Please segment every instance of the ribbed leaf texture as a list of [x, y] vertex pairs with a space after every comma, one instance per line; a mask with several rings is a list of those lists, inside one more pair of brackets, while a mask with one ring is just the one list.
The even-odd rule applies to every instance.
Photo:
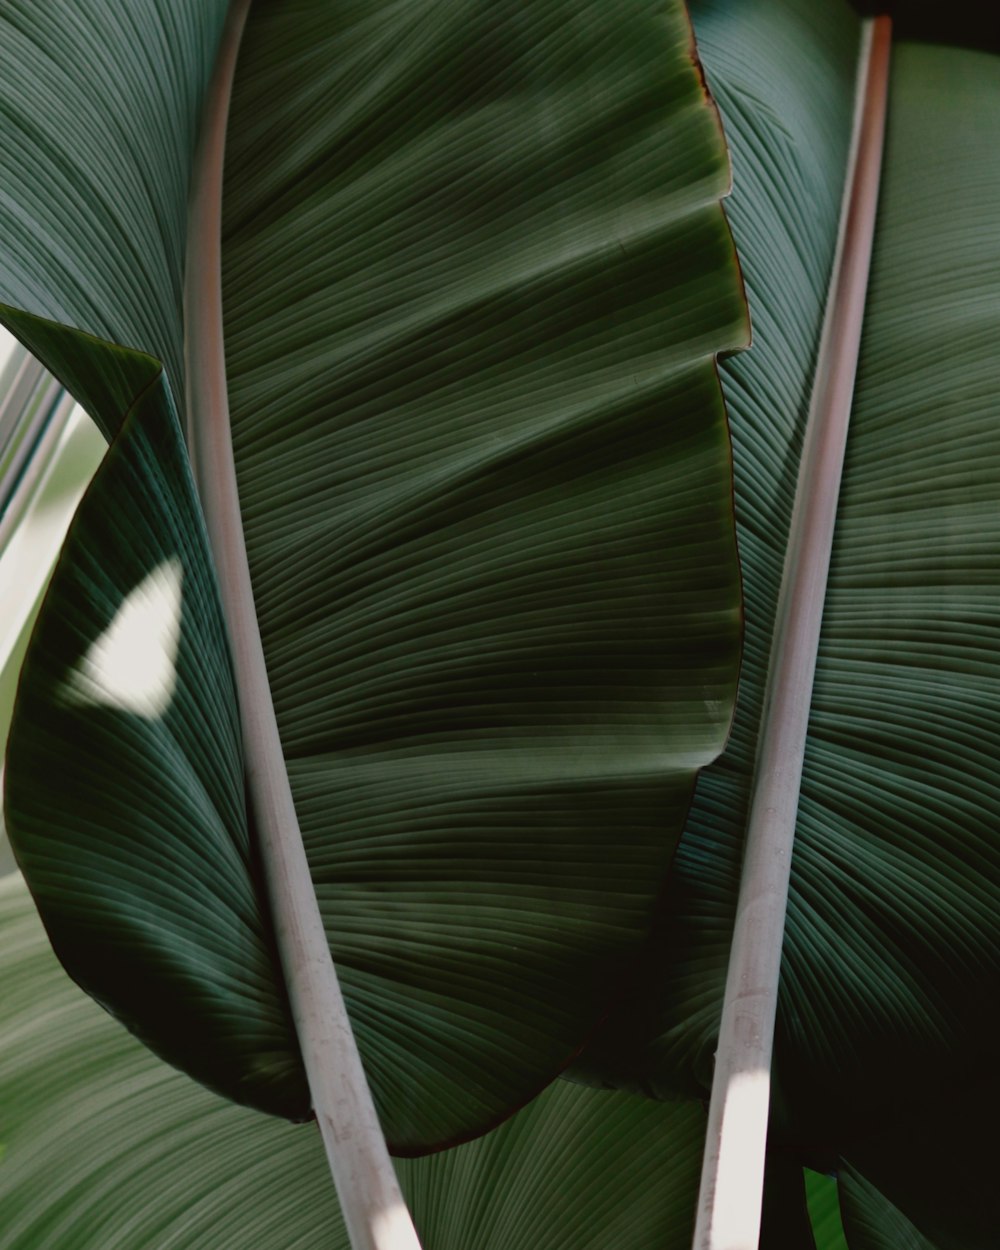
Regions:
[[[1000, 744], [1000, 536], [995, 503], [1000, 482], [996, 395], [1000, 392], [1000, 235], [992, 228], [1000, 176], [993, 134], [1000, 123], [1000, 60], [983, 52], [905, 44], [894, 49], [885, 166], [869, 295], [810, 725], [793, 864], [780, 993], [772, 1119], [776, 1138], [831, 1169], [841, 1152], [936, 1241], [969, 1249], [995, 1241], [995, 1214], [946, 1161], [977, 1119], [996, 1115], [991, 988], [998, 983], [1000, 887], [996, 846]], [[801, 308], [820, 306], [826, 277], [819, 240], [832, 247], [850, 107], [856, 24], [850, 10], [781, 0], [767, 5], [731, 1], [694, 9], [701, 47], [735, 155], [731, 216], [755, 317], [755, 347], [726, 364], [726, 396], [734, 432], [740, 547], [748, 599], [747, 647], [732, 745], [702, 777], [677, 859], [671, 911], [634, 1010], [601, 1045], [585, 1072], [659, 1093], [707, 1090], [722, 990], [769, 628], [798, 448], [790, 426], [803, 414], [816, 335]]]
[[[239, 482], [260, 624], [286, 758], [320, 903], [383, 1125], [397, 1150], [414, 1153], [482, 1131], [531, 1096], [564, 1066], [620, 990], [622, 967], [643, 942], [700, 767], [719, 755], [729, 728], [739, 651], [740, 597], [733, 528], [730, 445], [713, 354], [746, 341], [746, 310], [731, 238], [718, 202], [730, 179], [723, 136], [692, 59], [690, 28], [680, 3], [329, 4], [254, 5], [236, 78], [225, 201], [225, 329]], [[180, 227], [190, 146], [173, 139], [169, 171], [122, 195], [73, 172], [86, 156], [69, 116], [10, 192], [49, 196], [53, 226], [36, 244], [45, 259], [0, 272], [0, 298], [141, 349], [166, 369], [11, 310], [4, 315], [38, 355], [91, 405], [113, 445], [75, 524], [25, 670], [9, 758], [8, 824], [44, 919], [70, 972], [162, 1054], [233, 1098], [296, 1118], [308, 1112], [244, 804], [236, 705], [208, 558], [178, 436]], [[152, 153], [171, 118], [188, 137], [215, 11], [167, 7], [139, 44], [107, 5], [31, 34], [76, 73], [81, 20], [149, 79], [120, 126], [116, 94], [103, 103], [115, 161]], [[20, 146], [28, 144], [38, 103], [27, 59], [6, 88]], [[137, 306], [110, 297], [135, 252], [150, 296]], [[65, 768], [74, 784], [53, 790], [44, 780]], [[74, 302], [67, 267], [88, 295]]]
[[[703, 1097], [708, 1093], [731, 938], [772, 629], [835, 240], [850, 129], [859, 26], [847, 7], [791, 0], [762, 4], [702, 0], [692, 6], [701, 57], [723, 116], [734, 167], [734, 190], [726, 209], [738, 241], [753, 323], [753, 347], [721, 364], [734, 447], [738, 533], [746, 600], [746, 632], [738, 703], [732, 736], [722, 759], [703, 772], [676, 859], [645, 976], [638, 978], [635, 996], [577, 1070], [661, 1096]], [[801, 52], [811, 39], [822, 52], [810, 58]]]
[[[40, 5], [31, 0], [2, 0], [0, 7], [0, 109], [5, 143], [0, 151], [0, 238], [4, 239], [0, 267], [0, 301], [150, 353], [165, 361], [175, 395], [183, 397], [181, 304], [189, 174], [201, 116], [202, 99], [226, 13], [227, 0], [131, 0], [126, 7], [103, 0], [58, 0]], [[88, 410], [100, 418], [99, 405], [74, 386]]]
[[[0, 1051], [0, 1088], [5, 1156], [0, 1172], [0, 1222], [4, 1250], [195, 1250], [240, 1250], [250, 1244], [262, 1250], [348, 1250], [317, 1134], [224, 1103], [157, 1061], [69, 983], [53, 958], [22, 882], [0, 878], [0, 1024], [5, 1042]], [[693, 1105], [669, 1105], [558, 1082], [490, 1136], [429, 1158], [399, 1162], [400, 1178], [427, 1250], [518, 1250], [542, 1244], [551, 1250], [688, 1250], [705, 1116]]]
[[1000, 329], [1000, 239], [988, 226], [1000, 187], [1000, 162], [988, 137], [1000, 122], [1000, 59], [978, 52], [902, 45], [895, 54], [889, 134], [879, 224], [810, 732], [784, 969], [781, 1068], [791, 1098], [820, 1110], [829, 1131], [848, 1135], [883, 1126], [884, 1113], [898, 1106], [944, 1116], [953, 1133], [969, 1113], [954, 1096], [955, 1077], [974, 1085], [990, 1075], [990, 987], [1000, 974], [996, 831], [1000, 800], [996, 763], [1000, 750], [1000, 632], [1000, 528], [993, 503], [1000, 485], [1000, 445], [995, 432], [1000, 365], [993, 347]]
[[[117, 1008], [124, 984], [130, 988], [127, 1022], [155, 1048], [171, 1058], [198, 1041], [200, 1078], [268, 1110], [286, 1111], [291, 1089], [301, 1118], [309, 1101], [296, 1052], [289, 1052], [290, 1023], [268, 928], [262, 917], [246, 805], [236, 696], [216, 586], [187, 460], [165, 375], [153, 360], [110, 349], [105, 374], [117, 367], [149, 380], [128, 413], [77, 513], [32, 640], [18, 696], [6, 793], [13, 844], [42, 904], [50, 937], [62, 960], [99, 1001]], [[72, 353], [78, 333], [35, 326], [36, 341], [44, 332]], [[59, 785], [40, 784], [47, 763], [58, 770]]]

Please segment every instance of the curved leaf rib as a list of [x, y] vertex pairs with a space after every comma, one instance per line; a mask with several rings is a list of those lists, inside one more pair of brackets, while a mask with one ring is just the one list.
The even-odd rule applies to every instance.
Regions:
[[411, 1154], [485, 1129], [530, 1095], [561, 1069], [609, 1005], [637, 935], [646, 931], [698, 768], [716, 756], [728, 730], [739, 608], [733, 565], [729, 446], [712, 354], [747, 337], [735, 259], [718, 199], [730, 183], [722, 136], [690, 58], [690, 27], [680, 6], [569, 2], [343, 7], [308, 1], [253, 10], [237, 69], [226, 172], [223, 278], [232, 429], [251, 574], [283, 746], [330, 944], [391, 1149]]
[[759, 1237], [774, 1029], [789, 878], [816, 660], [858, 356], [876, 213], [887, 102], [890, 22], [880, 17], [868, 25], [862, 41], [854, 138], [842, 212], [842, 221], [801, 464], [771, 656], [754, 789], [746, 835], [746, 851], [723, 1008], [709, 1114], [708, 1136], [695, 1239], [697, 1250], [753, 1250]]
[[85, 360], [104, 378], [119, 378], [118, 407], [125, 415], [69, 529], [22, 671], [8, 751], [5, 801], [11, 841], [31, 885], [54, 947], [70, 973], [160, 1055], [185, 1064], [204, 1084], [272, 1112], [304, 1118], [309, 1108], [297, 1053], [288, 1051], [289, 1019], [267, 926], [257, 899], [255, 858], [245, 806], [243, 763], [236, 695], [214, 573], [172, 397], [159, 363], [19, 314], [10, 318], [32, 343]]
[[[679, 2], [403, 5], [297, 2], [253, 7], [239, 57], [227, 141], [223, 267], [226, 360], [237, 478], [256, 607], [282, 744], [324, 923], [381, 1121], [394, 1148], [414, 1155], [483, 1132], [553, 1078], [601, 1017], [646, 934], [699, 769], [719, 755], [729, 730], [739, 649], [740, 601], [733, 535], [730, 446], [714, 356], [747, 340], [746, 307], [720, 199], [731, 181], [721, 129], [692, 62], [688, 18]], [[198, 508], [178, 460], [179, 208], [186, 203], [188, 157], [180, 145], [163, 186], [150, 176], [126, 220], [103, 221], [100, 195], [86, 209], [123, 253], [74, 236], [75, 202], [60, 196], [73, 265], [98, 269], [85, 300], [59, 315], [168, 361], [167, 373], [132, 412], [159, 366], [57, 326], [5, 312], [35, 351], [91, 409], [115, 443], [71, 534], [22, 684], [23, 724], [12, 740], [11, 828], [30, 882], [72, 972], [164, 1056], [233, 1097], [298, 1119], [308, 1108], [245, 797], [235, 695]], [[175, 101], [156, 76], [152, 100], [110, 133], [147, 152], [159, 131], [187, 133], [216, 8], [143, 0], [157, 18], [145, 56], [183, 79]], [[181, 624], [146, 638], [160, 681], [138, 679], [135, 698], [116, 680], [89, 705], [59, 703], [67, 673], [104, 671], [117, 619], [145, 621], [144, 595], [175, 605], [180, 582]], [[158, 261], [142, 281], [156, 284], [163, 239], [171, 243], [154, 319], [125, 308], [95, 316], [131, 248]], [[0, 292], [39, 313], [52, 304], [45, 285], [66, 257], [46, 254], [46, 265], [0, 270]], [[87, 744], [86, 805], [63, 802], [43, 786], [71, 735]], [[121, 45], [110, 0], [59, 0], [87, 29]], [[92, 969], [74, 931], [91, 909], [108, 929]], [[197, 29], [197, 73], [169, 37], [172, 20]], [[148, 406], [165, 465], [142, 443]], [[132, 736], [128, 769], [118, 768], [115, 739]], [[129, 954], [140, 932], [144, 976]], [[147, 540], [132, 549], [137, 513]]]
[[[53, 957], [23, 882], [13, 876], [0, 880], [0, 1024], [0, 1096], [5, 1154], [0, 1174], [0, 1213], [4, 1250], [202, 1250], [317, 1250], [347, 1250], [348, 1243], [317, 1135], [220, 1100], [157, 1060], [69, 983]], [[610, 1091], [589, 1090], [560, 1080], [491, 1135], [455, 1149], [399, 1164], [400, 1177], [426, 1245], [434, 1250], [682, 1250], [689, 1244], [705, 1115], [696, 1104], [666, 1105]]]
[[223, 166], [232, 81], [250, 0], [234, 0], [221, 43], [215, 73], [207, 95], [203, 134], [194, 170], [185, 293], [185, 333], [190, 444], [232, 648], [242, 726], [248, 792], [267, 883], [276, 940], [315, 1115], [323, 1139], [350, 1241], [355, 1250], [420, 1250], [389, 1156], [332, 960], [301, 835], [273, 705], [248, 566], [231, 439], [222, 314], [221, 245]]
[[[903, 44], [894, 48], [889, 127], [863, 340], [819, 652], [794, 849], [776, 1030], [771, 1116], [773, 1136], [825, 1170], [845, 1156], [938, 1245], [993, 1246], [996, 1220], [987, 1185], [979, 1192], [961, 1142], [969, 1139], [970, 1110], [983, 1122], [996, 1106], [989, 989], [997, 980], [998, 583], [996, 393], [1000, 272], [994, 219], [1000, 164], [991, 136], [998, 127], [1000, 58], [965, 49]], [[707, 1093], [738, 883], [741, 845], [778, 580], [819, 329], [810, 315], [827, 286], [851, 115], [858, 19], [851, 6], [796, 0], [705, 0], [692, 6], [703, 55], [732, 146], [736, 190], [728, 208], [746, 274], [755, 331], [754, 349], [726, 360], [722, 370], [734, 437], [739, 535], [747, 595], [747, 641], [734, 734], [723, 758], [703, 771], [667, 893], [670, 908], [629, 1019], [614, 1027], [589, 1068], [666, 1096]]]

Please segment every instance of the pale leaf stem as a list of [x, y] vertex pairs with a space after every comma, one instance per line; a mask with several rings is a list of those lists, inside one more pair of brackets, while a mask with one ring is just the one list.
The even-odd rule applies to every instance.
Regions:
[[189, 434], [200, 495], [215, 559], [232, 646], [240, 703], [249, 794], [256, 818], [279, 950], [313, 1102], [353, 1250], [419, 1250], [419, 1243], [403, 1199], [380, 1128], [331, 957], [295, 811], [272, 700], [254, 602], [241, 517], [231, 437], [223, 338], [221, 275], [221, 207], [224, 147], [233, 75], [250, 0], [234, 0], [209, 91], [192, 189], [185, 291], [185, 350], [187, 370]]
[[789, 876], [816, 659], [859, 348], [876, 213], [885, 120], [890, 36], [887, 17], [864, 23], [853, 134], [839, 232], [798, 481], [769, 668], [739, 897], [716, 1056], [694, 1243], [695, 1250], [757, 1250], [760, 1227], [774, 1027]]

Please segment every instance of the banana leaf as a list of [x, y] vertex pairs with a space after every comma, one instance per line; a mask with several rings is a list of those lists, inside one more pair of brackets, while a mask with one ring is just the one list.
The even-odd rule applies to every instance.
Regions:
[[[264, 1250], [348, 1250], [318, 1136], [219, 1099], [157, 1060], [72, 985], [56, 962], [23, 883], [14, 875], [0, 880], [0, 1033], [0, 1104], [3, 1110], [0, 1217], [4, 1250], [178, 1250], [195, 1247], [230, 1250], [251, 1245]], [[560, 1081], [489, 1136], [431, 1157], [398, 1161], [399, 1174], [427, 1250], [519, 1250], [536, 1244], [560, 1250], [688, 1250], [705, 1114], [694, 1104], [664, 1104]]]
[[[987, 51], [903, 42], [894, 47], [885, 164], [866, 318], [818, 661], [792, 868], [776, 1038], [772, 1119], [777, 1141], [826, 1171], [843, 1155], [934, 1239], [970, 1249], [995, 1242], [995, 1215], [956, 1184], [933, 1183], [955, 1142], [968, 1138], [973, 1119], [996, 1114], [990, 991], [998, 982], [1000, 891], [996, 849], [1000, 744], [1000, 539], [995, 503], [1000, 477], [995, 400], [1000, 388], [1000, 236], [993, 227], [1000, 177], [994, 134], [1000, 122], [1000, 60]], [[746, 276], [755, 346], [722, 366], [734, 442], [739, 543], [747, 597], [747, 639], [736, 718], [729, 748], [699, 781], [647, 970], [635, 978], [632, 1000], [587, 1057], [580, 1075], [662, 1095], [704, 1095], [710, 1082], [775, 602], [832, 248], [850, 119], [858, 18], [846, 5], [708, 0], [691, 7], [708, 80], [718, 100], [734, 161], [734, 191], [728, 210]], [[960, 1085], [965, 1072], [974, 1073], [975, 1109]]]
[[[238, 482], [256, 607], [288, 773], [327, 932], [384, 1129], [397, 1150], [411, 1154], [480, 1133], [553, 1079], [604, 1015], [646, 934], [700, 768], [720, 754], [730, 727], [741, 631], [728, 434], [714, 355], [746, 342], [746, 309], [731, 238], [718, 201], [730, 184], [725, 144], [692, 54], [690, 28], [680, 3], [387, 4], [258, 1], [244, 34], [229, 125], [223, 247], [225, 349]], [[160, 1054], [233, 1099], [298, 1120], [310, 1111], [246, 798], [238, 699], [213, 568], [185, 448], [183, 291], [189, 175], [224, 6], [199, 0], [56, 0], [44, 7], [0, 0], [0, 106], [8, 135], [0, 175], [1, 317], [89, 408], [111, 444], [68, 537], [23, 670], [8, 756], [6, 814], [13, 844], [57, 952], [72, 976]]]
[[[0, 878], [0, 1036], [0, 1104], [4, 1109], [0, 1151], [0, 1218], [5, 1250], [122, 1250], [154, 1245], [160, 1250], [207, 1244], [218, 1250], [253, 1244], [264, 1250], [306, 1250], [319, 1242], [339, 1250], [348, 1245], [317, 1137], [220, 1100], [158, 1061], [67, 980], [55, 959], [23, 881], [16, 874]], [[559, 1081], [492, 1134], [436, 1155], [396, 1163], [426, 1250], [518, 1250], [541, 1243], [553, 1250], [688, 1250], [705, 1117], [698, 1105], [660, 1102]], [[837, 1211], [838, 1181], [808, 1172], [809, 1212], [818, 1250], [937, 1250], [857, 1170], [842, 1165], [838, 1184], [851, 1241], [845, 1244]], [[803, 1237], [788, 1166], [777, 1179], [768, 1166], [775, 1240], [761, 1243], [789, 1249], [788, 1228]]]

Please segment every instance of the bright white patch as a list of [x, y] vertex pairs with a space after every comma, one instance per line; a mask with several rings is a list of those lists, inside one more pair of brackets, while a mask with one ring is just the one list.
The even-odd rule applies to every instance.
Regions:
[[764, 1069], [734, 1074], [726, 1092], [713, 1219], [710, 1240], [710, 1250], [756, 1250], [762, 1203], [763, 1173], [747, 1165], [749, 1159], [764, 1159], [764, 1143], [761, 1138], [766, 1132], [770, 1087], [769, 1073]]
[[161, 564], [130, 592], [107, 628], [91, 646], [70, 679], [69, 690], [74, 702], [115, 707], [152, 719], [161, 716], [170, 704], [176, 685], [176, 662], [180, 635], [182, 572], [180, 561], [175, 558]]
[[396, 1204], [376, 1213], [372, 1221], [372, 1245], [379, 1250], [420, 1250], [420, 1248], [407, 1207], [401, 1203]]

